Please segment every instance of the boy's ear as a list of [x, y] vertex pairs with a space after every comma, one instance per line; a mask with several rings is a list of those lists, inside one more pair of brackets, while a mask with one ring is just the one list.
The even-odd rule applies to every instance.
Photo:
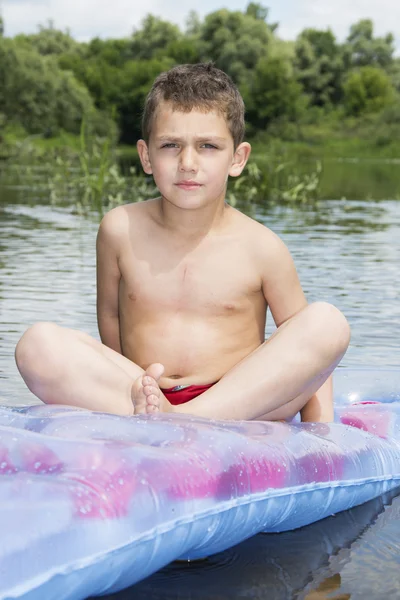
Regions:
[[152, 174], [152, 169], [150, 160], [148, 147], [146, 143], [143, 139], [139, 139], [137, 143], [137, 148], [139, 156], [142, 166], [143, 169], [146, 174]]
[[251, 151], [251, 145], [247, 142], [242, 142], [237, 148], [234, 154], [233, 161], [229, 173], [230, 176], [235, 177], [239, 176], [242, 172], [249, 158]]

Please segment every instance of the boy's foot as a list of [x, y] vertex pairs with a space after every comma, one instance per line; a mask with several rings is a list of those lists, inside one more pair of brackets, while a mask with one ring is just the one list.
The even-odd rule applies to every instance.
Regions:
[[134, 408], [134, 414], [153, 414], [160, 411], [167, 412], [172, 408], [170, 404], [163, 395], [159, 386], [158, 382], [164, 371], [164, 367], [159, 363], [152, 363], [146, 370], [143, 375], [137, 378], [132, 387], [132, 400]]

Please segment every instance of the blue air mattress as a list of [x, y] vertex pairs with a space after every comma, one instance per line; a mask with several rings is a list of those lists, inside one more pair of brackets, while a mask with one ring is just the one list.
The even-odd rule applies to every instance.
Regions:
[[39, 405], [21, 409], [0, 408], [0, 599], [75, 600], [118, 591], [139, 581], [175, 559], [198, 559], [221, 551], [259, 532], [280, 532], [300, 527], [360, 504], [400, 486], [400, 370], [371, 371], [339, 369], [335, 374], [336, 418], [333, 424], [317, 424], [215, 421], [170, 415], [122, 417], [56, 406]]

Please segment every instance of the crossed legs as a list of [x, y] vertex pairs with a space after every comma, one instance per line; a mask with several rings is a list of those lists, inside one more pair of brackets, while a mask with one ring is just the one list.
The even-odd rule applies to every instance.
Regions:
[[39, 323], [30, 328], [22, 337], [16, 348], [16, 361], [21, 374], [30, 390], [44, 402], [78, 406], [93, 410], [125, 415], [171, 411], [218, 419], [284, 419], [294, 416], [321, 387], [339, 362], [347, 349], [350, 337], [349, 327], [342, 313], [330, 304], [320, 302], [308, 306], [279, 328], [267, 341], [234, 367], [215, 385], [200, 396], [183, 405], [172, 407], [161, 392], [157, 382], [163, 371], [162, 365], [152, 364], [145, 372], [138, 366], [84, 333], [48, 323]]

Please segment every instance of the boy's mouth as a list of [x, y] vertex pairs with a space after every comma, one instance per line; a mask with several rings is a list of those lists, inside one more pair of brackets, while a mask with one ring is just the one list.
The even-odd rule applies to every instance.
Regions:
[[181, 181], [176, 184], [179, 188], [187, 190], [194, 189], [198, 189], [202, 184], [192, 180], [183, 180], [185, 181]]

